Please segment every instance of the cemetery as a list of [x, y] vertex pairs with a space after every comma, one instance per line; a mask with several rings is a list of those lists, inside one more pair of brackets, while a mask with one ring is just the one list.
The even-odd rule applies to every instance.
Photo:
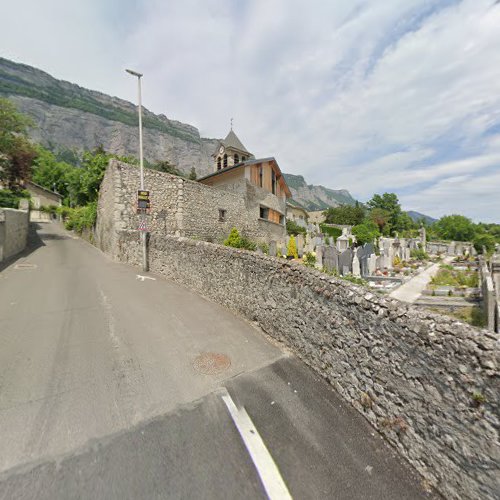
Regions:
[[337, 226], [340, 234], [337, 238], [322, 232], [322, 227], [317, 224], [308, 224], [306, 235], [300, 234], [287, 237], [285, 247], [280, 247], [276, 242], [271, 241], [269, 247], [269, 254], [273, 256], [281, 256], [286, 257], [290, 239], [294, 239], [297, 251], [298, 260], [310, 264], [314, 260], [314, 267], [327, 273], [346, 278], [357, 278], [363, 280], [366, 285], [381, 293], [385, 293], [396, 288], [423, 270], [440, 257], [435, 256], [431, 259], [427, 260], [418, 255], [418, 251], [422, 249], [426, 240], [422, 238], [380, 238], [377, 243], [368, 243], [356, 247], [356, 236], [350, 232], [351, 226]]
[[[372, 243], [356, 246], [356, 236], [352, 234], [350, 226], [336, 226], [341, 234], [336, 238], [323, 232], [325, 225], [308, 223], [305, 234], [288, 235], [285, 244], [280, 246], [277, 242], [271, 241], [265, 253], [294, 260], [332, 275], [366, 286], [379, 294], [389, 294], [434, 265], [440, 264], [439, 269], [414, 304], [444, 313], [477, 326], [486, 326], [491, 330], [498, 328], [496, 289], [488, 266], [482, 257], [478, 256], [472, 244], [467, 242], [427, 242], [424, 228], [418, 238], [382, 237]], [[257, 251], [264, 253], [259, 247]]]

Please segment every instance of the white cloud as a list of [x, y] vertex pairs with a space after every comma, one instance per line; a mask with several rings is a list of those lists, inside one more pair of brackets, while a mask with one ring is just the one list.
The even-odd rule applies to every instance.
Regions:
[[[348, 190], [363, 200], [375, 192], [396, 191], [407, 207], [433, 213], [460, 212], [473, 217], [500, 219], [500, 214], [490, 187], [498, 179], [500, 147], [500, 65], [496, 63], [500, 52], [500, 7], [491, 0], [381, 0], [377, 1], [227, 0], [128, 1], [123, 3], [49, 1], [41, 3], [26, 0], [4, 7], [7, 30], [0, 33], [0, 45], [6, 49], [5, 56], [32, 63], [66, 79], [133, 100], [135, 90], [122, 70], [127, 64], [144, 72], [144, 101], [151, 110], [196, 125], [205, 136], [220, 137], [227, 132], [230, 117], [235, 117], [235, 129], [246, 146], [258, 155], [275, 155], [284, 171], [304, 174], [308, 181]], [[486, 132], [496, 126], [496, 135]], [[476, 194], [484, 187], [484, 196]]]

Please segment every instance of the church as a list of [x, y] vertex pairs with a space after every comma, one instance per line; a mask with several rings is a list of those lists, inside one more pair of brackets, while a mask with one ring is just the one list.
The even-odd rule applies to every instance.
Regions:
[[269, 235], [268, 240], [283, 241], [286, 236], [286, 200], [292, 196], [290, 190], [274, 157], [269, 157], [256, 159], [254, 155], [248, 151], [231, 128], [226, 138], [219, 141], [213, 155], [213, 172], [198, 180], [200, 183], [242, 195], [248, 210], [253, 213], [261, 231]]

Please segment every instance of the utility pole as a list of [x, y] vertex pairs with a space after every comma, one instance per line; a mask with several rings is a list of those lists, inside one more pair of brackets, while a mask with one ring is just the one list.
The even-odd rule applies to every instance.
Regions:
[[[137, 72], [126, 68], [126, 72], [138, 78], [138, 103], [139, 125], [139, 148], [140, 170], [140, 191], [144, 192], [144, 176], [143, 153], [142, 115], [141, 79], [143, 74]], [[148, 271], [146, 240], [147, 227], [146, 224], [146, 209], [140, 208], [138, 204], [140, 212], [140, 225], [139, 227], [141, 235], [142, 259], [142, 271]]]

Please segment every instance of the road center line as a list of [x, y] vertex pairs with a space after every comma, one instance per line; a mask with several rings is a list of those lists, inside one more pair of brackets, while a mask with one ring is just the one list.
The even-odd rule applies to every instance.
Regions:
[[267, 495], [270, 500], [292, 499], [292, 498], [275, 462], [252, 421], [244, 407], [238, 408], [225, 388], [222, 398], [241, 437], [254, 464]]

